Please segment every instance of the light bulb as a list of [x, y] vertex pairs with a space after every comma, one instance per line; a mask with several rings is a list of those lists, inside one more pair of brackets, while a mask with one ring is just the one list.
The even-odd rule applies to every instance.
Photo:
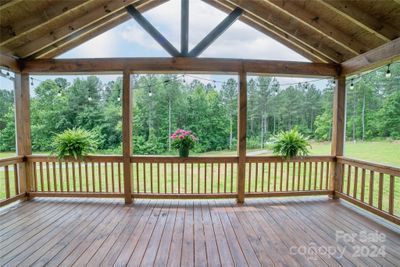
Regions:
[[152, 92], [150, 90], [148, 94], [151, 98], [152, 95]]
[[119, 96], [117, 99], [118, 102], [122, 100], [121, 99]]
[[61, 97], [62, 93], [60, 92], [58, 92], [57, 95], [59, 97]]
[[390, 78], [391, 76], [391, 74], [390, 69], [388, 69], [385, 76], [387, 77], [385, 78]]
[[92, 99], [89, 95], [88, 100], [88, 101], [92, 101]]

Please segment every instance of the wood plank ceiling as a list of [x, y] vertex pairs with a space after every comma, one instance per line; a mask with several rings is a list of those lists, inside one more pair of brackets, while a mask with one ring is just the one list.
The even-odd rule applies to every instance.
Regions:
[[[396, 0], [245, 0], [202, 0], [210, 5], [228, 13], [239, 7], [243, 10], [240, 20], [280, 42], [314, 62], [340, 63], [394, 40], [400, 36], [400, 1]], [[162, 4], [168, 0], [48, 0], [35, 1], [23, 0], [0, 0], [0, 53], [26, 59], [41, 58], [53, 58], [114, 27], [132, 18], [126, 11], [126, 6], [133, 5], [140, 13]]]

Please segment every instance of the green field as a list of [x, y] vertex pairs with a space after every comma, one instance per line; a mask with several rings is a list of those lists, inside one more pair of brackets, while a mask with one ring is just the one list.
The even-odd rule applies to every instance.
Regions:
[[[164, 194], [164, 188], [167, 187], [167, 193], [172, 193], [172, 183], [175, 193], [179, 190], [184, 193], [184, 181], [185, 173], [182, 166], [180, 170], [180, 186], [178, 186], [177, 164], [174, 165], [174, 171], [171, 170], [171, 164], [166, 164], [166, 180], [163, 174], [163, 165], [160, 169], [161, 175], [160, 183], [156, 180], [157, 165], [153, 163], [152, 172], [154, 177], [152, 182], [150, 164], [146, 164], [145, 170], [143, 165], [139, 165], [139, 169], [137, 173], [135, 163], [133, 169], [133, 188], [135, 193], [139, 184], [139, 191], [156, 192], [160, 186], [160, 191]], [[400, 142], [372, 142], [346, 143], [345, 155], [373, 162], [400, 166]], [[86, 180], [84, 163], [81, 167], [82, 182], [79, 181], [79, 169], [77, 163], [74, 170], [70, 164], [68, 169], [69, 183], [69, 190], [74, 192], [74, 184], [78, 192], [82, 185], [82, 191], [92, 191], [93, 183], [91, 179], [92, 171], [92, 166], [88, 165], [88, 179]], [[211, 164], [198, 164], [194, 164], [194, 182], [188, 179], [187, 187], [188, 193], [193, 186], [194, 193], [204, 192], [204, 172], [207, 172], [207, 191], [210, 192]], [[56, 180], [54, 180], [53, 167], [49, 164], [49, 169], [43, 163], [43, 175], [41, 179], [39, 166], [37, 166], [37, 188], [40, 192], [42, 187], [51, 191], [55, 189], [54, 184], [60, 191], [59, 167], [57, 163], [56, 168]], [[289, 166], [289, 180], [287, 180], [287, 171], [286, 166], [277, 165], [276, 188], [278, 192], [282, 180], [283, 188], [296, 188], [298, 183], [301, 189], [304, 183], [301, 179], [292, 181], [293, 167]], [[100, 168], [96, 164], [93, 169], [96, 177], [102, 176], [101, 189], [99, 180], [94, 181], [95, 191], [101, 191], [105, 192], [107, 186], [111, 192], [112, 186], [111, 179], [112, 175], [111, 166], [106, 170], [104, 164]], [[329, 155], [330, 149], [330, 143], [312, 143], [311, 155]], [[400, 193], [400, 181], [396, 177], [395, 186], [395, 215], [400, 213], [399, 197]], [[389, 185], [390, 176], [384, 175], [384, 197], [383, 208], [387, 209], [388, 205]], [[306, 190], [312, 188], [315, 183], [318, 190], [321, 183], [315, 176], [320, 177], [321, 167], [317, 166], [316, 176], [312, 167], [311, 187], [307, 189], [308, 179], [306, 185]], [[210, 156], [235, 155], [236, 151], [218, 151], [200, 154], [192, 153], [192, 157], [196, 155]], [[214, 192], [218, 192], [218, 165], [214, 163], [213, 170], [214, 180], [212, 186]], [[4, 169], [0, 168], [0, 199], [5, 199], [4, 178]], [[226, 188], [229, 193], [232, 187], [234, 193], [236, 189], [232, 184], [236, 184], [236, 168], [234, 168], [232, 181], [228, 178], [226, 182]], [[252, 164], [251, 170], [252, 176], [250, 183], [251, 191], [255, 191], [255, 181], [256, 165]], [[223, 192], [225, 185], [225, 171], [223, 163], [220, 170], [221, 181], [219, 190]], [[368, 199], [370, 174], [367, 170], [365, 178], [365, 199]], [[114, 164], [114, 187], [116, 192], [119, 185], [117, 178], [118, 174], [117, 165]], [[374, 204], [377, 203], [378, 176], [376, 175], [374, 181]], [[356, 191], [359, 198], [361, 193], [361, 170], [358, 174], [359, 185]], [[66, 170], [65, 165], [62, 169], [64, 177], [63, 187], [66, 192]], [[0, 157], [7, 157], [14, 156], [14, 153], [1, 153]], [[344, 191], [347, 191], [347, 173], [345, 173], [344, 182]], [[10, 181], [15, 177], [11, 166], [9, 170]], [[191, 177], [191, 165], [187, 164], [187, 175]], [[14, 183], [10, 182], [11, 196], [14, 194]], [[256, 170], [261, 178], [261, 163]], [[230, 167], [228, 163], [227, 176], [231, 178]], [[275, 185], [272, 178], [269, 185], [272, 190]], [[258, 181], [257, 191], [261, 190], [260, 177]], [[275, 166], [271, 163], [271, 176], [274, 172]], [[353, 181], [350, 186], [350, 192], [354, 192]], [[301, 177], [305, 166], [300, 166]], [[76, 175], [76, 180], [71, 179], [74, 171]], [[246, 190], [250, 186], [246, 177]], [[325, 166], [323, 183], [326, 183]], [[354, 180], [354, 168], [350, 174]], [[256, 153], [260, 155], [272, 155], [268, 152], [264, 154]], [[253, 153], [258, 150], [249, 150], [248, 153]], [[147, 184], [143, 181], [145, 173]], [[269, 186], [265, 180], [264, 188]], [[108, 183], [104, 180], [107, 173]], [[284, 167], [281, 174], [280, 167]], [[200, 179], [197, 173], [200, 172]], [[266, 176], [267, 169], [264, 170]], [[122, 189], [123, 184], [121, 177]]]

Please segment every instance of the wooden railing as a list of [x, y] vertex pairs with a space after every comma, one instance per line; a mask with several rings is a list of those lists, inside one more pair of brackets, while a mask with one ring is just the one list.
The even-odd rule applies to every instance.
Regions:
[[124, 189], [123, 182], [123, 176], [122, 157], [118, 156], [91, 156], [85, 157], [84, 161], [81, 161], [73, 159], [59, 160], [55, 157], [34, 155], [28, 157], [28, 161], [32, 166], [32, 181], [31, 196], [61, 196], [92, 197], [96, 196], [103, 197], [122, 197]]
[[19, 164], [24, 163], [24, 158], [19, 156], [4, 159], [0, 159], [0, 182], [1, 180], [0, 189], [0, 206], [3, 206], [19, 199], [25, 197], [25, 192], [20, 192], [19, 173]]
[[280, 157], [247, 157], [245, 184], [246, 197], [279, 196], [304, 195], [332, 194], [331, 183], [331, 176], [330, 171], [332, 167], [332, 162], [334, 162], [334, 157], [328, 156], [310, 156], [301, 158], [297, 158], [289, 160], [285, 160]]
[[183, 158], [175, 157], [133, 156], [131, 160], [133, 171], [132, 187], [133, 197], [182, 198], [202, 198], [211, 197], [215, 198], [220, 197], [236, 197], [237, 187], [237, 167], [238, 157], [195, 157]]
[[339, 185], [339, 191], [335, 193], [340, 197], [369, 211], [394, 222], [400, 225], [400, 168], [384, 165], [343, 157], [337, 157], [337, 163], [342, 168], [343, 178]]

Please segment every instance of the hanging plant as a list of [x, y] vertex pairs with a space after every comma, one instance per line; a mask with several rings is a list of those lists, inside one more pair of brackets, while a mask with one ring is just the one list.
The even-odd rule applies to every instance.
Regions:
[[68, 157], [73, 157], [76, 159], [80, 159], [89, 154], [95, 151], [97, 147], [97, 142], [93, 133], [89, 131], [82, 129], [79, 128], [75, 129], [70, 129], [63, 132], [55, 136], [53, 145], [53, 149], [52, 153], [56, 155], [60, 159]]
[[290, 159], [297, 156], [305, 156], [309, 154], [308, 147], [311, 147], [306, 137], [299, 133], [297, 129], [292, 129], [292, 130], [279, 133], [277, 136], [275, 136], [272, 148], [274, 154], [284, 157], [286, 159]]

